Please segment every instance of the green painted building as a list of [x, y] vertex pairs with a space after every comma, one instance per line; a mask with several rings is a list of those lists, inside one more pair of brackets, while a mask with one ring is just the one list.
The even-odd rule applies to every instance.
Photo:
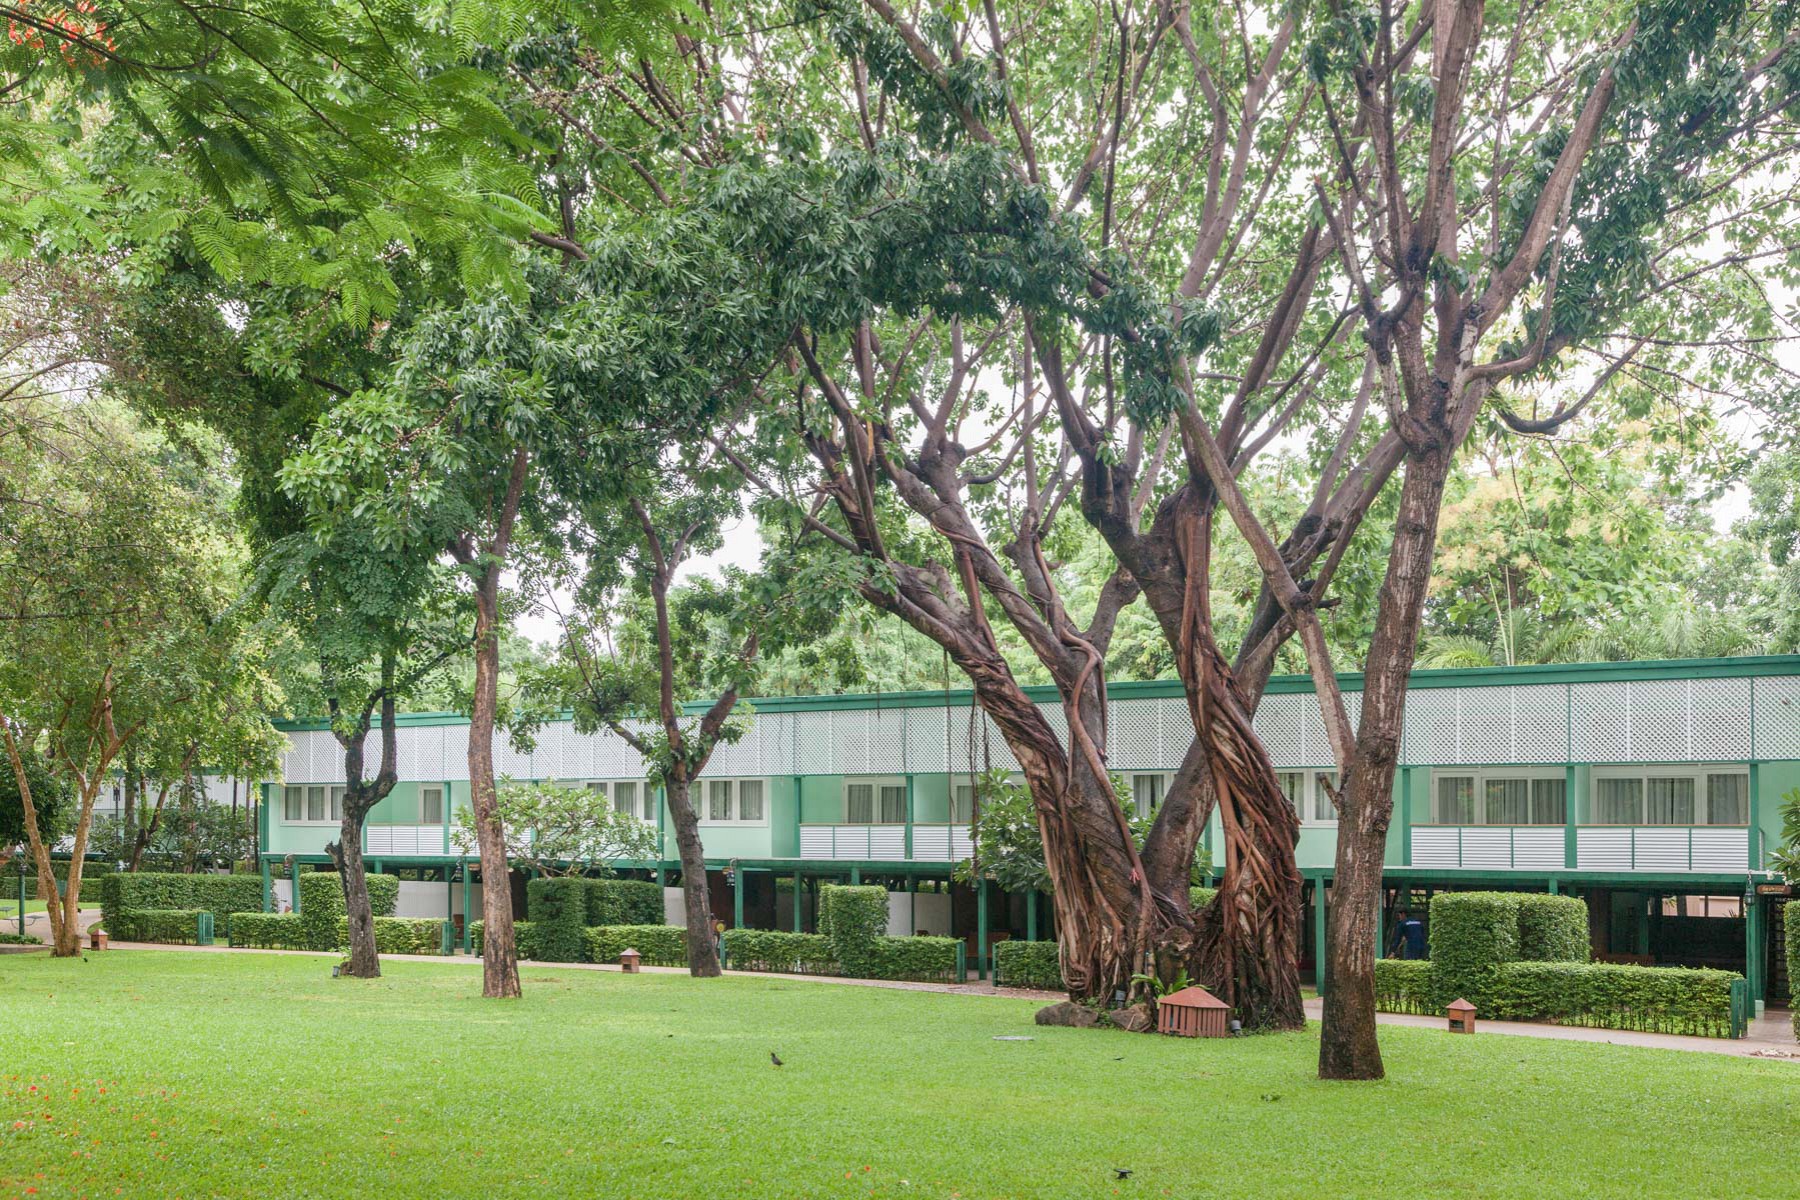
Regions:
[[[1779, 834], [1781, 797], [1800, 788], [1800, 656], [1418, 672], [1412, 679], [1387, 857], [1386, 915], [1423, 904], [1432, 891], [1473, 887], [1563, 891], [1588, 900], [1595, 955], [1625, 961], [1721, 966], [1746, 972], [1757, 998], [1785, 995], [1785, 974], [1771, 913], [1785, 898], [1785, 882], [1764, 867]], [[982, 966], [998, 937], [1051, 937], [1045, 902], [953, 883], [953, 865], [968, 854], [972, 772], [1016, 765], [966, 691], [759, 699], [743, 740], [718, 751], [697, 794], [715, 910], [728, 924], [809, 929], [818, 883], [832, 880], [885, 881], [895, 897], [892, 931], [961, 935]], [[370, 859], [407, 877], [413, 911], [464, 919], [480, 882], [450, 836], [454, 811], [468, 802], [465, 719], [428, 713], [400, 718], [400, 785], [371, 814], [364, 848]], [[1333, 773], [1323, 724], [1307, 677], [1273, 679], [1255, 721], [1302, 823], [1298, 853], [1308, 912], [1303, 968], [1312, 970], [1329, 898], [1337, 828], [1324, 781]], [[280, 882], [296, 863], [320, 862], [336, 829], [342, 755], [321, 722], [286, 725], [292, 746], [262, 808], [262, 859], [272, 905], [287, 899]], [[673, 885], [679, 874], [667, 813], [631, 748], [612, 734], [581, 735], [567, 722], [546, 727], [528, 752], [500, 741], [496, 769], [511, 777], [587, 784], [661, 831], [664, 859], [623, 866]], [[1188, 744], [1191, 730], [1178, 683], [1153, 681], [1111, 687], [1109, 766], [1127, 780], [1135, 805], [1152, 810]], [[1063, 722], [1053, 691], [1034, 695], [1056, 728]], [[1353, 717], [1360, 701], [1360, 676], [1340, 679]]]

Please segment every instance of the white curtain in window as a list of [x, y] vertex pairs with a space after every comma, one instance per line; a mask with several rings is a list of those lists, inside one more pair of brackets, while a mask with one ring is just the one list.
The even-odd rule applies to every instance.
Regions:
[[882, 824], [904, 824], [906, 817], [906, 790], [904, 784], [882, 784], [879, 790], [880, 811], [879, 819]]
[[302, 820], [303, 804], [303, 789], [298, 786], [286, 786], [284, 790], [284, 820], [297, 821]]
[[421, 822], [425, 824], [440, 824], [443, 820], [443, 791], [439, 786], [421, 789]]
[[617, 813], [634, 817], [639, 815], [638, 803], [639, 783], [628, 781], [614, 783], [611, 789], [613, 810]]
[[307, 821], [325, 821], [326, 803], [326, 788], [322, 786], [315, 786], [307, 788]]
[[853, 783], [846, 785], [846, 822], [853, 824], [871, 824], [874, 820], [874, 785], [865, 783]]
[[1305, 803], [1305, 777], [1302, 772], [1292, 771], [1277, 772], [1277, 778], [1282, 791], [1294, 809], [1296, 816], [1303, 820], [1306, 818]]
[[708, 819], [715, 821], [728, 821], [732, 819], [732, 793], [731, 782], [727, 780], [708, 780]]
[[1707, 775], [1707, 810], [1706, 823], [1714, 825], [1743, 825], [1748, 823], [1748, 778], [1746, 774], [1729, 773]]
[[969, 784], [957, 784], [952, 789], [950, 807], [950, 821], [955, 824], [967, 824], [973, 820], [974, 804], [974, 787]]
[[1531, 823], [1541, 825], [1553, 825], [1564, 824], [1566, 820], [1566, 780], [1561, 778], [1545, 778], [1531, 780]]
[[1690, 825], [1695, 823], [1695, 781], [1690, 777], [1652, 777], [1646, 781], [1647, 823], [1654, 825]]
[[1160, 804], [1163, 797], [1164, 778], [1159, 774], [1140, 774], [1132, 776], [1131, 784], [1134, 808], [1138, 816], [1150, 816]]
[[328, 797], [328, 819], [335, 821], [341, 821], [343, 813], [343, 801], [348, 788], [342, 784], [331, 788]]
[[1521, 778], [1492, 778], [1485, 781], [1484, 822], [1489, 825], [1516, 825], [1529, 823], [1530, 816], [1529, 781]]
[[1603, 779], [1595, 781], [1595, 819], [1599, 824], [1620, 825], [1635, 825], [1643, 823], [1643, 781], [1637, 778]]
[[763, 784], [761, 780], [743, 780], [738, 782], [738, 819], [747, 822], [762, 821], [764, 816]]
[[1318, 772], [1314, 777], [1313, 820], [1320, 822], [1335, 822], [1338, 818], [1337, 811], [1328, 791], [1328, 785], [1334, 788], [1337, 784], [1337, 776], [1335, 772]]
[[1473, 824], [1475, 819], [1474, 780], [1473, 776], [1439, 776], [1437, 780], [1435, 811], [1434, 816], [1436, 823], [1447, 825], [1462, 825]]

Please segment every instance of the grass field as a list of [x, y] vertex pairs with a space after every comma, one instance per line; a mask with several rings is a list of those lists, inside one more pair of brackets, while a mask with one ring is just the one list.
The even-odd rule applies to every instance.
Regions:
[[0, 958], [0, 1196], [773, 1197], [1420, 1197], [1767, 1196], [1792, 1194], [1800, 1070], [1788, 1063], [1497, 1036], [1457, 1037], [1431, 1030], [1383, 1029], [1390, 1079], [1380, 1084], [1323, 1084], [1312, 1078], [1318, 1032], [1213, 1042], [1033, 1027], [1033, 1002], [789, 981], [527, 969], [523, 1003], [482, 1002], [471, 966], [398, 963], [378, 982], [331, 980], [324, 957], [111, 951], [80, 961], [25, 955]]

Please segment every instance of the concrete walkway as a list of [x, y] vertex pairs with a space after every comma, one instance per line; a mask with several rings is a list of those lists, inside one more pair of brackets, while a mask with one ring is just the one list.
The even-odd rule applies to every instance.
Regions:
[[[1752, 1022], [1744, 1039], [1713, 1038], [1584, 1027], [1477, 1019], [1477, 1035], [1493, 1034], [1638, 1047], [1707, 1052], [1737, 1056], [1781, 1059], [1800, 1063], [1800, 1050], [1787, 1010], [1771, 1010]], [[1446, 1029], [1445, 1018], [1391, 1013], [1377, 1013], [1378, 1024], [1437, 1029]], [[1317, 1020], [1322, 1017], [1323, 1000], [1311, 997], [1303, 1002], [1309, 1019]]]

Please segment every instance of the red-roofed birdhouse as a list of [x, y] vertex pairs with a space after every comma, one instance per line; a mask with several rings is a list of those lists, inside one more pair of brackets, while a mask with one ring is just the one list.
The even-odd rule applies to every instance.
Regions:
[[1476, 1007], [1464, 999], [1458, 998], [1447, 1005], [1448, 1027], [1451, 1032], [1471, 1033], [1475, 1031]]
[[1229, 1035], [1227, 1021], [1229, 1006], [1201, 987], [1190, 986], [1160, 998], [1157, 1002], [1158, 1031], [1164, 1034], [1189, 1037], [1225, 1037]]

